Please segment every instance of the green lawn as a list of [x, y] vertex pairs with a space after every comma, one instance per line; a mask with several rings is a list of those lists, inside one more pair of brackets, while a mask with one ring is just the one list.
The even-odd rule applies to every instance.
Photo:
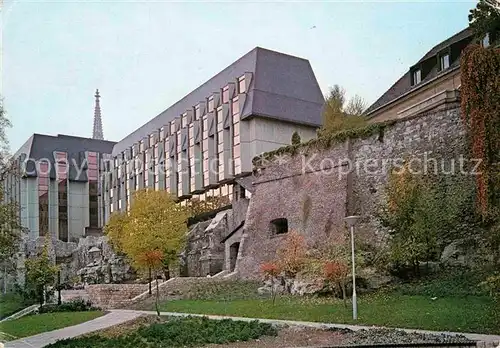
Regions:
[[0, 323], [0, 335], [1, 335], [8, 339], [12, 339], [25, 337], [74, 325], [88, 321], [103, 315], [103, 312], [97, 311], [88, 311], [86, 312], [66, 312], [50, 313], [30, 315], [15, 320], [11, 320]]
[[[378, 294], [376, 295], [365, 295], [358, 299], [359, 324], [363, 324], [393, 327], [426, 329], [430, 330], [487, 333], [500, 333], [500, 321], [494, 319], [494, 303], [490, 298], [477, 296], [439, 298], [433, 301], [430, 297], [389, 294]], [[325, 299], [287, 298], [278, 298], [275, 306], [270, 299], [238, 299], [226, 301], [216, 300], [179, 300], [166, 302], [161, 304], [161, 311], [208, 314], [260, 318], [284, 319], [333, 323], [353, 323], [350, 302], [346, 310], [342, 301]]]
[[26, 305], [24, 304], [21, 296], [17, 294], [13, 293], [8, 293], [0, 296], [0, 319], [7, 317], [16, 312], [26, 307]]

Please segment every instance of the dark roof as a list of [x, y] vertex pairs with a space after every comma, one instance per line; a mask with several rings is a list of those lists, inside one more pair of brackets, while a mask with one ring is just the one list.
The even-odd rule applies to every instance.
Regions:
[[253, 176], [244, 176], [246, 177], [242, 177], [235, 179], [236, 183], [237, 183], [243, 187], [243, 188], [252, 193], [254, 193], [255, 189], [253, 186], [253, 182], [254, 178]]
[[237, 227], [224, 238], [222, 239], [220, 243], [224, 243], [239, 230], [244, 226], [245, 222], [245, 220], [243, 220]]
[[471, 28], [467, 27], [456, 34], [447, 39], [435, 46], [421, 59], [420, 59], [418, 63], [419, 63], [428, 59], [435, 56], [444, 49], [452, 45], [453, 44], [473, 36], [473, 32]]
[[55, 136], [39, 134], [34, 133], [28, 140], [15, 154], [14, 158], [24, 153], [30, 158], [37, 160], [44, 158], [53, 158], [53, 151], [62, 151], [70, 154], [74, 154], [86, 151], [96, 152], [106, 154], [111, 154], [113, 147], [117, 142], [87, 138], [59, 134]]
[[[21, 157], [23, 161], [29, 159], [26, 165], [27, 170], [34, 173], [36, 170], [32, 161], [43, 159], [47, 159], [53, 164], [55, 163], [54, 155], [54, 151], [66, 152], [70, 166], [74, 163], [78, 166], [81, 166], [83, 159], [82, 153], [87, 151], [96, 152], [103, 154], [111, 154], [113, 147], [117, 142], [87, 138], [65, 135], [60, 134], [56, 136], [37, 134], [35, 133], [20, 147], [13, 157], [17, 159]], [[50, 177], [55, 179], [55, 171], [52, 170], [55, 166], [52, 165]], [[75, 167], [70, 169], [70, 179], [75, 179], [73, 176]], [[87, 177], [84, 175], [80, 177], [79, 181], [85, 181]]]
[[471, 40], [474, 34], [470, 28], [466, 28], [435, 46], [429, 51], [414, 65], [397, 81], [377, 100], [364, 112], [368, 115], [377, 109], [393, 101], [414, 89], [418, 89], [422, 84], [439, 76], [444, 75], [456, 69], [459, 66], [460, 60], [458, 55], [450, 63], [450, 67], [440, 72], [436, 64], [425, 76], [420, 83], [412, 86], [411, 75], [413, 68], [435, 57], [442, 51], [453, 45], [465, 40]]
[[244, 108], [240, 110], [242, 119], [252, 116], [267, 117], [319, 127], [321, 123], [321, 111], [324, 101], [323, 96], [311, 66], [308, 60], [258, 47], [256, 47], [164, 111], [116, 144], [113, 150], [113, 155], [118, 154], [168, 123], [211, 95], [247, 72], [253, 73], [253, 77], [247, 92], [247, 97]]

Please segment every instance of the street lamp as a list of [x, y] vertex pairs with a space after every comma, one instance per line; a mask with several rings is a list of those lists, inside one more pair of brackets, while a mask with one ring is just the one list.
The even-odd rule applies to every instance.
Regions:
[[347, 225], [350, 229], [351, 240], [352, 266], [352, 271], [353, 293], [352, 297], [353, 309], [353, 320], [357, 320], [357, 297], [356, 292], [355, 269], [355, 259], [354, 236], [354, 232], [355, 226], [358, 222], [361, 216], [349, 216], [344, 219]]

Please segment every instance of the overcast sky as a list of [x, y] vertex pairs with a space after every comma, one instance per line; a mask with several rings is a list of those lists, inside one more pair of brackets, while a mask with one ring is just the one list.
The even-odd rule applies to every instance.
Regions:
[[467, 11], [475, 5], [475, 1], [381, 2], [235, 2], [105, 1], [47, 1], [5, 0], [2, 12], [2, 92], [5, 107], [14, 125], [8, 134], [13, 152], [33, 133], [66, 134], [90, 137], [92, 133], [94, 90], [100, 88], [104, 134], [107, 140], [120, 140], [253, 48], [259, 46], [309, 59], [323, 92], [334, 84], [341, 84], [351, 94], [359, 94], [369, 103], [374, 101], [433, 46], [467, 26]]

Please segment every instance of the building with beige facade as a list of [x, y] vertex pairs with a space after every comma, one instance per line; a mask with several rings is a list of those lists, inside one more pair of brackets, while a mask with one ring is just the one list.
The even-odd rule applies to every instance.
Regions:
[[[399, 119], [408, 117], [431, 110], [439, 110], [459, 101], [459, 94], [461, 82], [460, 75], [460, 57], [462, 52], [470, 43], [474, 42], [474, 35], [471, 28], [467, 28], [435, 46], [415, 64], [374, 103], [365, 111], [371, 122], [377, 122], [392, 119]], [[489, 46], [493, 38], [488, 35], [481, 42], [483, 46]]]
[[144, 188], [167, 190], [182, 200], [193, 197], [203, 200], [209, 196], [222, 195], [231, 198], [236, 190], [242, 197], [246, 191], [240, 187], [234, 191], [235, 179], [252, 173], [252, 159], [257, 155], [291, 143], [292, 134], [297, 131], [303, 142], [315, 137], [317, 128], [321, 126], [321, 115], [324, 99], [310, 64], [308, 60], [257, 47], [220, 72], [167, 109], [116, 144], [112, 151], [113, 160], [105, 164], [106, 170], [102, 177], [102, 193], [104, 222], [115, 211], [123, 211], [130, 207], [133, 191]]

